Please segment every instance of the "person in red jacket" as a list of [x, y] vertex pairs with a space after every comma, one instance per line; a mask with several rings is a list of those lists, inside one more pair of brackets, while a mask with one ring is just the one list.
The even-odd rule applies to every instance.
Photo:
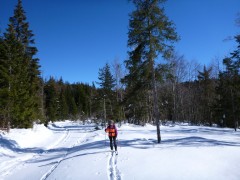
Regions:
[[109, 137], [110, 143], [110, 147], [112, 151], [113, 149], [113, 143], [114, 145], [116, 153], [117, 151], [117, 145], [116, 140], [118, 133], [117, 129], [114, 123], [115, 122], [111, 120], [111, 121], [108, 122], [108, 125], [106, 129], [105, 130], [106, 134], [107, 132]]

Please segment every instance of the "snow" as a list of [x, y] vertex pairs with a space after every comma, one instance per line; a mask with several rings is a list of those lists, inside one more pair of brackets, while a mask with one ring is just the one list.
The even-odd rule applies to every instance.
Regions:
[[236, 132], [232, 129], [225, 128], [194, 126], [181, 125], [171, 126], [161, 126], [161, 135], [162, 140], [161, 144], [156, 144], [156, 127], [149, 124], [143, 127], [129, 124], [124, 124], [119, 128], [118, 143], [118, 149], [119, 155], [112, 154], [109, 150], [109, 142], [104, 130], [95, 130], [95, 124], [86, 124], [84, 125], [80, 122], [65, 121], [52, 123], [47, 128], [42, 125], [35, 124], [33, 129], [13, 129], [8, 133], [0, 133], [0, 179], [13, 180], [38, 179], [42, 180], [49, 179], [64, 179], [103, 180], [107, 179], [111, 180], [116, 179], [137, 180], [154, 179], [172, 180], [179, 179], [184, 180], [199, 179], [238, 180], [240, 176], [240, 132]]

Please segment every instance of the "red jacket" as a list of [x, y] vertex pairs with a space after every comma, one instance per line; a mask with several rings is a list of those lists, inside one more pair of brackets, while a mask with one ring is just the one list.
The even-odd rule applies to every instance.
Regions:
[[111, 137], [117, 137], [118, 133], [117, 129], [115, 125], [108, 125], [108, 126], [105, 130], [105, 132], [107, 132], [110, 138]]

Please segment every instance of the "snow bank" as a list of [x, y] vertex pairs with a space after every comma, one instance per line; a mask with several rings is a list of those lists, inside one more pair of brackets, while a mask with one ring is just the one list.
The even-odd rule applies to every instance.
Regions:
[[11, 129], [9, 133], [1, 133], [0, 136], [1, 143], [0, 146], [0, 154], [12, 154], [11, 151], [20, 152], [21, 152], [28, 148], [34, 148], [39, 150], [39, 152], [43, 151], [50, 148], [56, 144], [64, 138], [65, 134], [64, 135], [65, 130], [64, 130], [60, 132], [55, 132], [53, 127], [55, 123], [51, 124], [50, 124], [48, 128], [41, 124], [34, 124], [34, 125], [32, 129]]
[[53, 132], [47, 128], [43, 125], [41, 125], [35, 124], [33, 128], [31, 129], [11, 129], [10, 133], [3, 136], [5, 138], [16, 142], [17, 146], [21, 147], [22, 148], [37, 147], [41, 147], [44, 142], [47, 141], [48, 138], [53, 135]]

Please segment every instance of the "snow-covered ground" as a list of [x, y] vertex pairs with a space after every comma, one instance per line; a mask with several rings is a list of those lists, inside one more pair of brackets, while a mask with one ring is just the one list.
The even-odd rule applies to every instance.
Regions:
[[144, 127], [125, 124], [119, 129], [118, 144], [118, 149], [119, 155], [112, 154], [109, 150], [108, 144], [105, 140], [105, 132], [102, 130], [94, 131], [95, 126], [91, 124], [84, 125], [78, 122], [65, 121], [52, 124], [47, 128], [42, 125], [35, 125], [33, 129], [24, 130], [20, 129], [13, 129], [9, 134], [5, 133], [0, 133], [0, 179], [13, 180], [41, 180], [50, 179], [65, 180], [69, 179], [84, 180], [111, 180], [115, 179], [138, 180], [160, 180], [186, 180], [208, 180], [240, 180], [240, 132], [234, 132], [233, 129], [190, 126], [161, 126], [162, 144], [156, 144], [156, 127], [149, 125]]

